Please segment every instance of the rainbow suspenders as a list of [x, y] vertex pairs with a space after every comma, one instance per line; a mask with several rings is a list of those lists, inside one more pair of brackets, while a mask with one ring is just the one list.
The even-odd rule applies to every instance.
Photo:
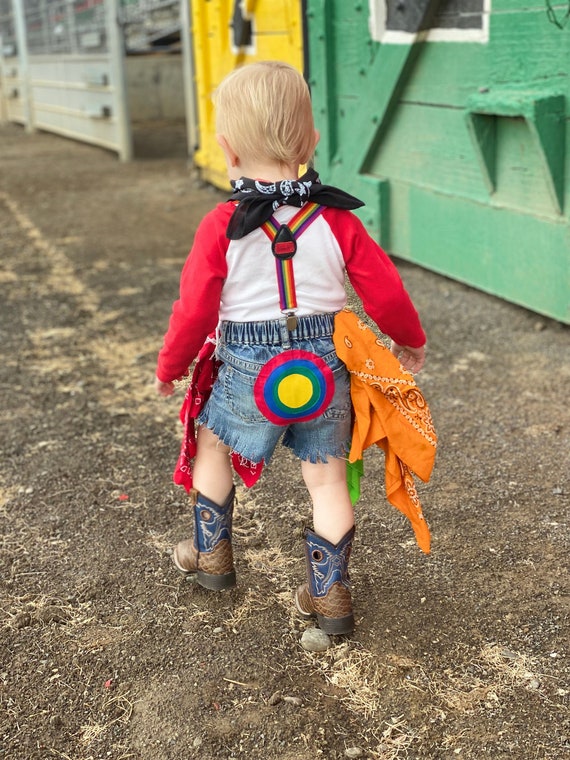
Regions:
[[[254, 384], [254, 396], [257, 406], [265, 417], [274, 424], [283, 425], [310, 420], [322, 414], [328, 406], [334, 393], [334, 379], [330, 367], [319, 357], [311, 352], [295, 349], [288, 349], [274, 357], [263, 366]], [[281, 225], [273, 216], [261, 226], [271, 242], [271, 247], [275, 259], [281, 311], [286, 315], [287, 330], [293, 331], [297, 326], [296, 308], [297, 304], [293, 266], [293, 258], [297, 249], [296, 239], [319, 215], [324, 209], [317, 203], [306, 203], [287, 225]]]
[[287, 315], [287, 328], [291, 331], [295, 329], [297, 322], [294, 311], [297, 307], [293, 266], [293, 258], [297, 249], [296, 240], [324, 210], [323, 206], [311, 202], [304, 205], [288, 224], [282, 226], [273, 216], [260, 227], [271, 240], [271, 247], [275, 259], [281, 311]]

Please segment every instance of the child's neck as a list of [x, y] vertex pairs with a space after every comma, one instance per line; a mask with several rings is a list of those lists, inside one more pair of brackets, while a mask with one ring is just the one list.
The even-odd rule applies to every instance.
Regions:
[[237, 173], [236, 179], [243, 176], [253, 179], [269, 182], [277, 182], [283, 180], [294, 180], [298, 179], [299, 173], [299, 167], [295, 165], [284, 166], [279, 164], [252, 161], [242, 163], [234, 169]]

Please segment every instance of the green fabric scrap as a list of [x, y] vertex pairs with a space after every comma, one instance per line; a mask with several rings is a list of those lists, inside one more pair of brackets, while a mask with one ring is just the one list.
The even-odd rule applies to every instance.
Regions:
[[350, 498], [353, 505], [355, 505], [361, 494], [360, 481], [364, 471], [363, 466], [363, 460], [360, 459], [352, 463], [347, 462], [347, 482]]

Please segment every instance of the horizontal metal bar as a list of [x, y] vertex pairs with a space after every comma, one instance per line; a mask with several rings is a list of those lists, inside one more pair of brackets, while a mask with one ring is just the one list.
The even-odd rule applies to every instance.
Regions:
[[67, 81], [32, 79], [31, 84], [32, 87], [82, 91], [106, 93], [113, 93], [116, 89], [111, 85], [91, 85], [85, 82]]
[[115, 152], [119, 152], [119, 145], [97, 137], [61, 128], [55, 127], [51, 124], [47, 123], [42, 123], [36, 120], [35, 127], [39, 129], [55, 133], [79, 141], [95, 145]]
[[[116, 120], [111, 116], [106, 118], [104, 115], [98, 116], [90, 112], [57, 105], [39, 103], [35, 102], [34, 105], [34, 110], [36, 114], [40, 112], [71, 116], [91, 121], [94, 120], [103, 119], [110, 124], [114, 124]], [[35, 127], [41, 127], [40, 121], [36, 118], [35, 123]]]

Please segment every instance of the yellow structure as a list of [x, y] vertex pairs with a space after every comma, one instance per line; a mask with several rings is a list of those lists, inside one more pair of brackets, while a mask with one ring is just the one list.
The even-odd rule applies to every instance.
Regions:
[[242, 64], [260, 60], [283, 60], [296, 67], [299, 71], [303, 71], [303, 26], [301, 12], [301, 0], [195, 0], [191, 2], [192, 40], [195, 61], [196, 93], [198, 112], [199, 147], [194, 157], [203, 179], [222, 189], [229, 189], [223, 155], [216, 141], [213, 105], [211, 99], [212, 93], [223, 78], [231, 71]]

